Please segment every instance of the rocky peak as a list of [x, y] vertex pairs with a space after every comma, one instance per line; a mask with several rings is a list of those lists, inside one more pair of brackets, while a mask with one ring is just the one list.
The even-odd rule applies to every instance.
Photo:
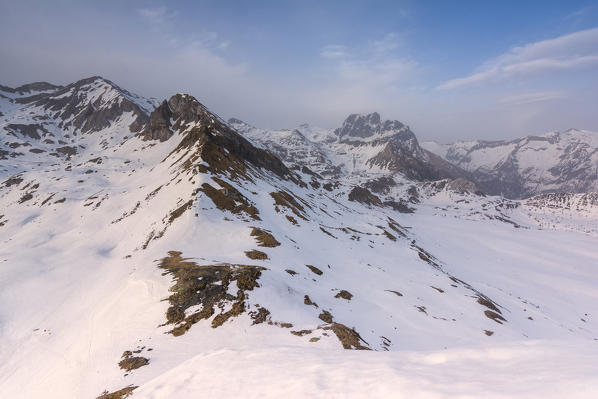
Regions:
[[178, 130], [187, 125], [201, 123], [213, 123], [218, 117], [212, 113], [192, 96], [185, 94], [174, 94], [168, 101], [164, 100], [150, 115], [148, 124], [144, 128], [141, 134], [145, 140], [154, 140], [167, 141], [173, 134], [174, 130]]
[[360, 114], [352, 114], [347, 117], [340, 128], [335, 130], [335, 133], [340, 139], [346, 136], [354, 138], [368, 138], [377, 135], [388, 133], [395, 131], [399, 131], [405, 127], [401, 122], [395, 120], [393, 121], [389, 120], [381, 121], [380, 115], [376, 112], [364, 115]]
[[192, 151], [211, 167], [212, 172], [219, 173], [225, 172], [235, 176], [245, 175], [248, 165], [268, 170], [280, 176], [289, 176], [289, 171], [281, 160], [268, 151], [257, 148], [220, 118], [211, 112], [191, 95], [183, 94], [176, 94], [156, 108], [150, 115], [148, 123], [141, 133], [145, 140], [157, 140], [164, 141], [169, 139], [177, 132], [183, 137], [174, 151]]
[[88, 133], [98, 131], [108, 127], [126, 113], [130, 113], [134, 116], [134, 120], [129, 126], [130, 130], [134, 132], [139, 131], [148, 120], [148, 111], [153, 108], [150, 102], [123, 89], [111, 82], [98, 76], [89, 77], [63, 87], [55, 86], [44, 83], [37, 83], [21, 87], [42, 88], [54, 87], [57, 89], [49, 92], [42, 92], [29, 96], [15, 99], [17, 103], [43, 109], [46, 113], [61, 121], [59, 127], [65, 129], [72, 128], [83, 133]]

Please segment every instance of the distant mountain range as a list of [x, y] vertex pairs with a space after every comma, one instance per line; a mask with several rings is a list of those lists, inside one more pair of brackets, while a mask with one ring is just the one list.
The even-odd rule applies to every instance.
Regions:
[[[522, 347], [536, 361], [558, 341], [592, 349], [598, 339], [597, 275], [598, 195], [589, 191], [596, 190], [596, 134], [576, 131], [495, 143], [420, 144], [409, 127], [398, 121], [383, 121], [379, 114], [350, 115], [338, 129], [319, 129], [305, 124], [289, 130], [262, 130], [234, 118], [226, 122], [191, 95], [178, 93], [160, 102], [142, 98], [99, 76], [62, 86], [39, 82], [15, 88], [0, 87], [0, 397], [74, 398], [175, 397], [181, 392], [199, 393], [210, 376], [266, 378], [281, 370], [298, 379], [297, 367], [317, 374], [317, 380], [340, 364], [356, 373], [364, 369], [380, 385], [380, 359], [408, 360], [413, 373], [430, 374], [440, 362], [472, 373], [472, 361], [484, 360], [483, 375], [504, 355], [489, 356], [485, 345]], [[358, 351], [345, 358], [341, 349], [387, 352], [388, 357], [370, 357]], [[459, 361], [444, 361], [451, 350], [457, 350]], [[257, 371], [268, 362], [276, 363], [262, 375]], [[397, 371], [387, 366], [389, 375], [396, 379]]]
[[459, 142], [447, 145], [441, 145], [434, 142], [421, 143], [423, 147], [468, 172], [477, 185], [485, 192], [492, 195], [502, 195], [508, 198], [525, 198], [539, 194], [557, 192], [586, 193], [598, 191], [598, 133], [573, 129], [562, 132], [555, 132], [506, 141], [481, 141]]

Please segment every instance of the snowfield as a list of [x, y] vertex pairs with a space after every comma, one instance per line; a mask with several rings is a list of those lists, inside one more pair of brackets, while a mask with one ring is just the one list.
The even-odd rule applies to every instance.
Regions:
[[[16, 104], [14, 92], [2, 107], [0, 173], [0, 398], [200, 398], [320, 398], [593, 398], [598, 396], [598, 206], [593, 196], [580, 194], [516, 201], [452, 190], [448, 181], [413, 181], [379, 166], [368, 168], [366, 162], [375, 152], [372, 146], [324, 145], [330, 134], [313, 129], [306, 136], [326, 138], [318, 143], [291, 131], [280, 131], [290, 153], [303, 154], [322, 171], [343, 164], [341, 178], [327, 178], [299, 168], [290, 170], [264, 149], [278, 142], [272, 131], [261, 142], [252, 129], [254, 146], [189, 96], [176, 95], [151, 114], [141, 131], [131, 132], [143, 109], [105, 111], [126, 99], [149, 107], [149, 103], [107, 82], [94, 80], [64, 91], [66, 100], [83, 92], [98, 105], [89, 121], [110, 115], [109, 126], [83, 134], [73, 121], [90, 110], [82, 103], [81, 112], [59, 120], [56, 110], [27, 102]], [[36, 139], [6, 128], [18, 119], [24, 124], [40, 123], [49, 132]], [[394, 183], [379, 192], [349, 196], [379, 177], [392, 177]], [[147, 140], [155, 127], [167, 140]], [[75, 153], [54, 152], [58, 146], [72, 146]], [[47, 152], [28, 152], [33, 147]]]

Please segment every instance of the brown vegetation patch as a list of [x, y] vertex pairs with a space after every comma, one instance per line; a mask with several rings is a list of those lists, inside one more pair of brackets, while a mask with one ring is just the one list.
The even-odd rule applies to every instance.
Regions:
[[322, 275], [324, 273], [320, 269], [312, 265], [304, 265], [308, 268], [314, 273], [318, 275]]
[[[257, 282], [264, 267], [228, 264], [218, 265], [208, 265], [202, 266], [181, 257], [181, 253], [176, 251], [170, 251], [169, 256], [161, 259], [159, 267], [165, 270], [164, 274], [172, 274], [175, 284], [169, 289], [173, 293], [168, 299], [170, 306], [166, 314], [166, 324], [177, 324], [170, 332], [176, 336], [184, 334], [193, 324], [213, 316], [218, 308], [221, 312], [212, 320], [212, 327], [216, 328], [231, 318], [237, 316], [246, 311], [246, 291], [250, 291], [259, 286]], [[200, 310], [190, 315], [185, 316], [185, 310], [195, 305], [201, 305]], [[238, 289], [236, 296], [228, 293], [229, 285], [235, 281]], [[228, 311], [224, 311], [226, 304], [233, 304]], [[261, 318], [266, 318], [267, 314], [261, 311]]]
[[260, 324], [264, 322], [268, 321], [269, 315], [270, 315], [270, 311], [265, 308], [261, 307], [259, 307], [257, 311], [255, 311], [249, 312], [250, 317], [254, 320], [253, 321], [252, 325]]
[[353, 201], [368, 205], [382, 206], [382, 202], [379, 197], [373, 194], [367, 189], [359, 186], [355, 186], [351, 191], [348, 196], [349, 201]]
[[325, 310], [324, 309], [318, 317], [323, 321], [327, 323], [332, 323], [333, 321], [333, 316], [327, 311]]
[[397, 238], [393, 235], [387, 231], [385, 230], [383, 230], [383, 234], [389, 239], [392, 241], [397, 241]]
[[416, 307], [418, 310], [419, 311], [427, 315], [426, 307], [424, 306], [416, 306]]
[[122, 360], [118, 363], [120, 368], [129, 371], [145, 366], [149, 364], [149, 359], [143, 357], [137, 356], [133, 356], [133, 353], [130, 351], [125, 351], [122, 356]]
[[367, 345], [369, 345], [362, 338], [354, 329], [350, 328], [343, 324], [339, 323], [333, 323], [329, 326], [323, 328], [326, 330], [331, 330], [337, 337], [341, 343], [344, 349], [371, 350], [369, 347], [362, 345], [361, 341]]
[[105, 391], [99, 396], [95, 399], [123, 399], [128, 397], [133, 394], [131, 393], [139, 386], [134, 386], [132, 385], [121, 389], [117, 391], [111, 392]]
[[393, 290], [385, 290], [385, 291], [393, 293], [398, 296], [403, 296], [403, 294], [397, 291]]
[[342, 290], [336, 294], [335, 297], [336, 298], [342, 298], [350, 301], [353, 296], [350, 292], [345, 290]]
[[317, 303], [313, 302], [308, 295], [305, 295], [304, 298], [304, 304], [309, 306], [313, 306], [317, 308], [319, 308], [318, 307]]
[[181, 216], [186, 210], [190, 209], [193, 203], [193, 200], [189, 200], [184, 204], [170, 213], [168, 221], [169, 225], [170, 224], [175, 220]]
[[320, 227], [320, 230], [329, 236], [336, 239], [338, 237], [336, 237], [332, 234], [326, 230], [322, 227]]
[[200, 191], [204, 192], [220, 210], [227, 210], [234, 214], [239, 214], [243, 213], [255, 220], [260, 220], [259, 216], [259, 212], [254, 205], [250, 204], [249, 200], [242, 195], [238, 190], [228, 183], [216, 177], [211, 178], [219, 185], [223, 188], [217, 189], [207, 183], [203, 183]]
[[487, 297], [483, 295], [479, 294], [477, 302], [482, 305], [495, 312], [499, 314], [503, 314], [502, 313], [495, 303]]
[[285, 191], [279, 191], [275, 192], [271, 192], [270, 195], [274, 199], [275, 203], [275, 209], [279, 206], [288, 208], [290, 210], [298, 217], [304, 220], [308, 220], [305, 214], [305, 208], [296, 200], [294, 196], [289, 193]]
[[506, 319], [499, 314], [495, 312], [490, 310], [486, 310], [484, 313], [486, 316], [487, 317], [500, 324], [504, 324], [501, 322], [506, 322]]
[[291, 331], [291, 334], [298, 336], [302, 336], [313, 333], [312, 332], [312, 330], [301, 330], [297, 331]]
[[258, 243], [258, 246], [265, 247], [276, 247], [281, 245], [270, 232], [256, 227], [253, 227], [250, 235], [254, 237]]
[[444, 290], [441, 289], [434, 286], [429, 286], [440, 293], [444, 293]]
[[285, 271], [289, 274], [293, 276], [297, 274], [297, 272], [291, 269], [286, 269]]
[[252, 250], [248, 251], [245, 251], [245, 255], [249, 258], [255, 260], [267, 260], [268, 258], [267, 254], [261, 251], [257, 250]]
[[484, 330], [484, 331], [487, 336], [491, 336], [495, 333], [492, 331], [488, 330]]

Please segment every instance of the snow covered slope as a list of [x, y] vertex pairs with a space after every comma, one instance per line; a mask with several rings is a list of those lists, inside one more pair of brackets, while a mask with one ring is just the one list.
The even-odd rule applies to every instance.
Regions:
[[[49, 106], [8, 96], [2, 107], [1, 141], [10, 152], [0, 163], [0, 341], [0, 398], [67, 398], [124, 397], [132, 392], [132, 398], [211, 397], [466, 397], [563, 397], [589, 397], [597, 391], [598, 311], [596, 232], [585, 229], [596, 214], [596, 199], [547, 199], [548, 203], [576, 203], [554, 223], [546, 224], [545, 205], [477, 195], [474, 185], [463, 179], [436, 180], [408, 174], [412, 165], [435, 169], [404, 126], [380, 138], [380, 149], [397, 156], [395, 144], [416, 163], [396, 169], [369, 160], [377, 154], [377, 123], [369, 123], [373, 135], [325, 132], [305, 127], [292, 131], [266, 132], [232, 123], [233, 129], [191, 96], [176, 94], [149, 113], [150, 103], [98, 78], [42, 93], [50, 104], [65, 92], [72, 101]], [[17, 132], [8, 125], [19, 119], [37, 122], [67, 144], [49, 143]], [[77, 150], [64, 155], [55, 147], [67, 145]], [[587, 224], [576, 222], [583, 209]], [[39, 153], [21, 150], [31, 148], [46, 149]]]
[[510, 141], [482, 141], [460, 142], [444, 146], [434, 142], [421, 143], [423, 147], [471, 173], [474, 180], [483, 191], [495, 195], [503, 195], [509, 198], [526, 198], [532, 195], [555, 192], [585, 193], [598, 191], [598, 133], [580, 130], [571, 129], [564, 132], [554, 132], [536, 136], [530, 136]]

